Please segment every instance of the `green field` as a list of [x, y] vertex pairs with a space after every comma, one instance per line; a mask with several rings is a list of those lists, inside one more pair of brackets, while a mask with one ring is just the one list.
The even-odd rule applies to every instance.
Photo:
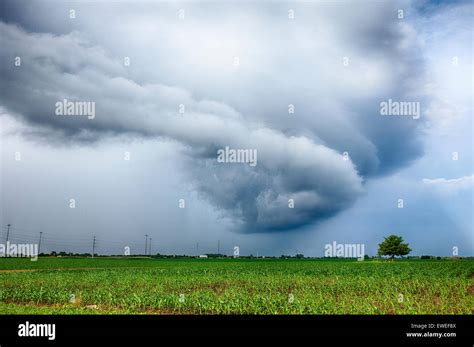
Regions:
[[404, 260], [392, 261], [368, 260], [360, 262], [353, 260], [267, 259], [187, 259], [41, 258], [34, 263], [28, 259], [10, 258], [0, 258], [0, 313], [5, 314], [112, 314], [119, 313], [148, 314], [472, 314], [474, 306], [474, 261], [457, 259], [447, 260]]

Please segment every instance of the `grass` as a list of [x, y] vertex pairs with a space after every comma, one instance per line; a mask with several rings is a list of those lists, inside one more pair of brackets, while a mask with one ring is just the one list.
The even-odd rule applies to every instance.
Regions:
[[370, 261], [290, 259], [183, 259], [41, 258], [34, 263], [28, 259], [10, 258], [0, 258], [0, 313], [5, 314], [257, 314], [472, 314], [474, 305], [474, 260], [434, 260]]

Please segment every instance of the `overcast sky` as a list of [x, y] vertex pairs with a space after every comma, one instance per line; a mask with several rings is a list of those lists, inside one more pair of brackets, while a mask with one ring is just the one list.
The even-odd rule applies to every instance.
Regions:
[[[379, 241], [389, 234], [403, 235], [416, 254], [451, 255], [455, 246], [461, 255], [473, 255], [473, 207], [472, 38], [473, 4], [469, 1], [251, 2], [238, 3], [205, 1], [177, 2], [79, 1], [74, 2], [7, 0], [0, 4], [1, 241], [5, 241], [7, 224], [11, 224], [10, 242], [35, 242], [43, 231], [42, 251], [90, 252], [93, 236], [97, 236], [97, 252], [121, 254], [127, 245], [133, 253], [144, 253], [146, 233], [152, 238], [152, 252], [190, 254], [216, 252], [220, 239], [220, 251], [230, 255], [238, 245], [242, 254], [296, 254], [322, 256], [325, 243], [363, 243], [367, 254], [375, 255]], [[256, 150], [258, 164], [217, 162], [217, 150], [226, 148]], [[95, 102], [95, 117], [56, 114], [56, 102]], [[381, 115], [381, 102], [410, 102], [420, 106], [420, 115]]]

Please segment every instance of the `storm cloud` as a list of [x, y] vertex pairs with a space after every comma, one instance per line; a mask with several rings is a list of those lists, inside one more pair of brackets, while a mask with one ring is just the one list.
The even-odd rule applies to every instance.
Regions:
[[[246, 232], [286, 231], [324, 220], [351, 206], [364, 193], [366, 180], [400, 169], [421, 155], [420, 132], [424, 120], [380, 116], [379, 104], [387, 99], [424, 102], [424, 95], [417, 91], [424, 78], [423, 64], [415, 30], [408, 22], [398, 18], [397, 6], [388, 3], [361, 4], [350, 10], [337, 5], [304, 4], [295, 12], [298, 19], [289, 20], [287, 7], [280, 4], [270, 11], [267, 6], [255, 5], [252, 11], [230, 5], [217, 7], [211, 16], [204, 6], [188, 5], [186, 18], [180, 21], [174, 6], [163, 4], [168, 13], [153, 7], [147, 12], [128, 11], [126, 5], [115, 5], [108, 9], [107, 16], [121, 19], [106, 24], [107, 35], [98, 29], [98, 16], [78, 7], [78, 24], [69, 29], [63, 21], [51, 32], [33, 31], [11, 21], [0, 22], [2, 42], [0, 76], [2, 82], [1, 105], [7, 113], [31, 126], [28, 136], [61, 146], [73, 143], [86, 146], [116, 135], [171, 140], [180, 145], [176, 157], [196, 191], [226, 217], [231, 217], [236, 230]], [[259, 163], [254, 167], [240, 163], [217, 163], [217, 150], [226, 147], [257, 150]], [[63, 100], [96, 102], [96, 118], [55, 115], [55, 104]], [[124, 57], [131, 57], [131, 66], [124, 65]], [[21, 66], [15, 66], [15, 57], [21, 57]], [[241, 18], [246, 20], [245, 28], [238, 24]], [[295, 113], [287, 112], [291, 104]]]

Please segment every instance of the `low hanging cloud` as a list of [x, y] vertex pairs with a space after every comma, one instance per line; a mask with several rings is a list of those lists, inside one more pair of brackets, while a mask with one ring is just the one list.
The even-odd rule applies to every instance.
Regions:
[[[224, 214], [231, 217], [237, 229], [246, 232], [284, 231], [321, 221], [351, 206], [364, 192], [364, 181], [371, 177], [395, 170], [407, 164], [421, 153], [418, 138], [419, 123], [405, 119], [385, 118], [378, 114], [379, 102], [386, 96], [405, 98], [408, 84], [414, 85], [419, 77], [415, 67], [419, 62], [413, 56], [414, 34], [404, 25], [387, 30], [381, 18], [367, 24], [351, 27], [353, 37], [365, 32], [365, 39], [357, 43], [348, 41], [346, 48], [356, 62], [354, 67], [333, 75], [333, 83], [317, 87], [323, 95], [320, 103], [310, 104], [303, 100], [296, 104], [298, 124], [291, 131], [284, 125], [286, 121], [275, 121], [287, 113], [274, 111], [275, 97], [281, 97], [289, 91], [276, 88], [270, 97], [271, 86], [246, 81], [250, 95], [240, 103], [231, 95], [214, 98], [203, 83], [203, 89], [190, 91], [184, 87], [144, 80], [127, 69], [120, 58], [111, 56], [104, 47], [91, 43], [78, 31], [62, 34], [28, 32], [17, 25], [0, 22], [2, 42], [0, 76], [3, 82], [1, 105], [8, 113], [31, 125], [31, 134], [46, 141], [61, 144], [77, 143], [87, 145], [108, 136], [121, 135], [170, 139], [182, 145], [182, 150], [178, 157], [198, 193]], [[256, 150], [259, 161], [255, 167], [244, 163], [217, 163], [217, 151], [226, 147]], [[76, 102], [94, 102], [95, 117], [56, 115], [55, 104], [65, 100]], [[249, 111], [253, 91], [260, 93], [262, 105], [255, 105], [255, 112]], [[380, 7], [380, 17], [393, 16], [392, 7]], [[345, 42], [349, 33], [338, 29], [331, 33]], [[327, 41], [321, 39], [314, 49], [326, 50]], [[297, 90], [289, 92], [294, 100], [302, 100]], [[14, 66], [15, 56], [21, 57], [21, 66]], [[393, 73], [384, 69], [396, 63]], [[388, 46], [376, 47], [376, 42], [385, 42]], [[307, 66], [312, 67], [319, 64], [309, 61]], [[364, 60], [357, 59], [357, 54], [366, 56]], [[306, 34], [299, 37], [303, 41], [309, 38]], [[335, 22], [347, 20], [336, 16]], [[317, 71], [325, 72], [323, 63]], [[299, 77], [305, 71], [295, 71]], [[346, 149], [350, 156], [342, 155]], [[269, 68], [279, 68], [269, 63]], [[309, 86], [302, 84], [302, 91]]]

